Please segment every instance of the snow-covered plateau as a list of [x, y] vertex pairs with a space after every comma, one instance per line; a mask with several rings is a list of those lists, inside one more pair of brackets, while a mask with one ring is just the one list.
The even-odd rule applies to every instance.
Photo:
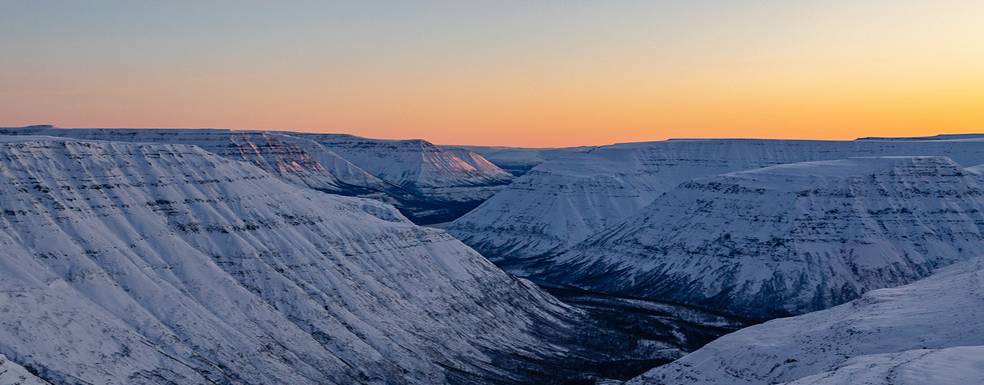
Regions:
[[763, 319], [818, 310], [849, 301], [870, 290], [901, 285], [929, 275], [935, 268], [978, 256], [984, 248], [984, 181], [946, 157], [875, 157], [787, 164], [691, 180], [679, 185], [636, 214], [561, 253], [525, 263], [522, 269], [539, 279], [605, 292], [686, 303], [749, 317]]
[[495, 262], [534, 257], [572, 246], [625, 219], [656, 200], [660, 195], [691, 179], [788, 163], [877, 156], [946, 156], [965, 166], [984, 164], [984, 139], [963, 136], [956, 138], [944, 137], [937, 140], [880, 140], [824, 141], [737, 139], [705, 140], [673, 140], [657, 142], [629, 143], [570, 151], [539, 164], [476, 208], [447, 226], [450, 232]]
[[223, 129], [133, 129], [109, 128], [101, 129], [55, 128], [48, 125], [16, 128], [0, 128], [0, 135], [39, 135], [98, 140], [196, 145], [208, 151], [230, 159], [247, 161], [292, 183], [330, 193], [371, 198], [396, 205], [404, 214], [417, 223], [445, 222], [456, 218], [479, 204], [511, 181], [513, 177], [476, 153], [464, 150], [445, 150], [421, 140], [392, 141], [369, 139], [346, 135], [311, 134], [274, 131], [238, 131]]

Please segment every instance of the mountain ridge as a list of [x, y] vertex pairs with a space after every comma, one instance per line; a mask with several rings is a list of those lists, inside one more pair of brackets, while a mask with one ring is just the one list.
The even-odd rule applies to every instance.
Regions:
[[984, 185], [977, 176], [966, 172], [956, 163], [946, 157], [878, 157], [786, 164], [695, 179], [681, 184], [638, 213], [560, 254], [518, 268], [539, 279], [610, 293], [671, 300], [728, 311], [733, 314], [758, 318], [771, 318], [823, 309], [853, 299], [867, 290], [900, 285], [924, 277], [937, 267], [969, 258], [984, 245]]
[[228, 160], [193, 146], [90, 141], [22, 136], [0, 140], [0, 198], [4, 203], [0, 226], [0, 242], [7, 251], [0, 263], [6, 279], [0, 285], [0, 311], [20, 316], [0, 320], [0, 352], [20, 364], [36, 368], [50, 380], [113, 384], [210, 383], [425, 383], [442, 382], [477, 383], [496, 378], [506, 384], [522, 380], [503, 360], [506, 351], [524, 351], [532, 358], [563, 353], [542, 340], [546, 328], [566, 329], [580, 314], [525, 282], [508, 276], [446, 233], [415, 226], [391, 207], [374, 201], [326, 194], [296, 187], [247, 163]]
[[[338, 154], [329, 147], [351, 142], [376, 145], [403, 142], [368, 139], [342, 134], [320, 135], [282, 131], [237, 131], [225, 129], [188, 129], [56, 128], [49, 126], [31, 126], [16, 128], [0, 128], [0, 134], [13, 135], [43, 135], [95, 140], [160, 143], [179, 143], [196, 145], [227, 158], [250, 162], [293, 183], [336, 194], [367, 197], [396, 205], [406, 215], [416, 222], [423, 224], [448, 221], [468, 211], [512, 179], [503, 171], [476, 154], [463, 153], [469, 160], [459, 159], [457, 154], [443, 153], [436, 147], [424, 141], [418, 141], [420, 158], [418, 162], [394, 162], [396, 168], [406, 173], [409, 166], [419, 171], [426, 168], [427, 175], [432, 175], [423, 187], [405, 180], [390, 178], [371, 157], [355, 157], [363, 166], [356, 165], [349, 159]], [[466, 164], [472, 169], [459, 176], [454, 169], [427, 165], [437, 162]], [[431, 159], [423, 155], [428, 151], [441, 153]], [[414, 154], [403, 149], [406, 157]], [[361, 166], [370, 167], [369, 172]], [[478, 169], [472, 163], [483, 168]]]
[[840, 159], [861, 156], [946, 156], [963, 165], [984, 164], [984, 143], [973, 141], [845, 141], [747, 140], [720, 140], [706, 139], [631, 143], [597, 147], [551, 159], [539, 164], [481, 205], [447, 226], [450, 232], [499, 264], [535, 257], [571, 246], [624, 219], [655, 200], [665, 192], [690, 179], [787, 163]]

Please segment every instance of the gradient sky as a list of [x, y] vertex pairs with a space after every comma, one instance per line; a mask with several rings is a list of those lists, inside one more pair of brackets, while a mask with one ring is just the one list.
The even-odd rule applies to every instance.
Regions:
[[4, 0], [0, 2], [0, 126], [50, 123], [65, 127], [212, 127], [342, 132], [385, 138], [424, 138], [439, 143], [534, 146], [582, 145], [684, 137], [846, 138], [874, 135], [915, 135], [984, 131], [984, 0], [757, 1], [344, 1], [84, 1]]

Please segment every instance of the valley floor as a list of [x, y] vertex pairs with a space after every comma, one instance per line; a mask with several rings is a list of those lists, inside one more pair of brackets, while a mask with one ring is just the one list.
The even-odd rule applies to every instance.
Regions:
[[587, 312], [594, 323], [592, 331], [583, 330], [570, 336], [573, 340], [563, 341], [578, 350], [573, 355], [552, 361], [542, 360], [526, 362], [528, 366], [524, 371], [540, 372], [540, 375], [530, 376], [541, 384], [558, 384], [569, 385], [602, 383], [606, 380], [626, 381], [656, 367], [666, 364], [724, 335], [755, 323], [751, 321], [682, 305], [622, 297], [543, 282], [537, 282], [540, 288], [564, 302]]

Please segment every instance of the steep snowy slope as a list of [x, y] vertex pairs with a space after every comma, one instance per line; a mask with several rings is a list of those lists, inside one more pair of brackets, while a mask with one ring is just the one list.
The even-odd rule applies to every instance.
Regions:
[[192, 146], [83, 141], [23, 136], [2, 138], [0, 156], [0, 304], [0, 353], [55, 383], [130, 384], [350, 384], [512, 383], [531, 373], [516, 369], [519, 361], [566, 353], [544, 340], [551, 335], [576, 334], [569, 324], [581, 316], [524, 281], [512, 278], [444, 232], [414, 226], [389, 206], [373, 201], [326, 194], [292, 185], [248, 163], [229, 160]]
[[964, 165], [984, 164], [984, 141], [796, 141], [774, 140], [672, 140], [662, 142], [632, 143], [600, 147], [583, 153], [573, 153], [542, 163], [477, 208], [454, 222], [448, 229], [456, 236], [494, 260], [525, 258], [542, 254], [556, 247], [568, 247], [624, 219], [655, 200], [661, 194], [687, 180], [729, 172], [796, 162], [840, 159], [858, 156], [947, 156]]
[[967, 171], [980, 175], [984, 175], [984, 164], [973, 166], [966, 168]]
[[443, 148], [448, 149], [462, 150], [476, 153], [492, 163], [515, 176], [521, 176], [537, 165], [551, 159], [566, 155], [568, 153], [587, 151], [592, 147], [552, 148], [525, 148], [503, 147], [471, 146], [442, 146]]
[[477, 171], [485, 175], [493, 176], [497, 179], [507, 180], [507, 181], [512, 179], [510, 174], [479, 154], [468, 149], [456, 148], [445, 148], [441, 147], [440, 149], [464, 161], [471, 166]]
[[826, 310], [790, 318], [774, 320], [727, 335], [672, 363], [655, 369], [631, 381], [632, 385], [760, 385], [788, 382], [798, 385], [882, 384], [890, 385], [955, 384], [979, 384], [984, 378], [984, 285], [984, 262], [977, 259], [947, 267], [930, 277], [905, 286], [868, 292], [861, 299]]
[[978, 176], [966, 172], [950, 159], [941, 157], [879, 157], [788, 164], [703, 178], [683, 183], [632, 217], [558, 255], [537, 262], [543, 270], [529, 272], [541, 279], [607, 292], [695, 304], [750, 317], [767, 318], [823, 309], [853, 299], [865, 291], [904, 284], [928, 275], [934, 268], [979, 255], [984, 248], [984, 185]]
[[[463, 151], [449, 151], [422, 140], [377, 140], [344, 135], [298, 134], [317, 141], [381, 179], [400, 186], [418, 190], [425, 194], [453, 201], [470, 201], [486, 199], [499, 186], [509, 183], [511, 175], [484, 159], [480, 155]], [[459, 155], [467, 155], [464, 159]]]
[[10, 361], [0, 353], [0, 384], [5, 385], [49, 385], [48, 383], [38, 378], [20, 365]]
[[[408, 159], [414, 154], [383, 146], [366, 148], [364, 152], [347, 152], [350, 156], [373, 167], [374, 172], [388, 178], [394, 169], [403, 172], [422, 169], [428, 174], [427, 187], [419, 188], [413, 183], [397, 178], [385, 181], [361, 168], [320, 143], [308, 138], [345, 138], [372, 143], [376, 141], [343, 135], [315, 135], [295, 133], [226, 130], [222, 129], [65, 129], [41, 126], [37, 127], [0, 129], [0, 134], [13, 135], [43, 135], [87, 139], [152, 143], [192, 144], [227, 158], [250, 162], [295, 184], [337, 194], [366, 197], [394, 204], [414, 222], [425, 224], [449, 221], [473, 208], [508, 182], [511, 176], [474, 153], [462, 152], [460, 157], [453, 152], [441, 152], [431, 157], [434, 162]], [[374, 157], [373, 151], [386, 152], [380, 157], [390, 157], [380, 163], [365, 160]], [[442, 162], [446, 166], [453, 163], [470, 171], [454, 174], [453, 168], [435, 165]], [[390, 161], [399, 162], [393, 167], [381, 167]], [[330, 141], [336, 147], [342, 139]], [[421, 167], [424, 162], [432, 166]], [[417, 155], [427, 153], [418, 150]], [[428, 143], [425, 147], [434, 147]]]
[[810, 376], [786, 384], [789, 385], [831, 385], [854, 384], [881, 385], [963, 385], [984, 383], [984, 346], [960, 346], [943, 349], [922, 349], [910, 350], [899, 353], [890, 353], [855, 357], [839, 365], [833, 370]]

